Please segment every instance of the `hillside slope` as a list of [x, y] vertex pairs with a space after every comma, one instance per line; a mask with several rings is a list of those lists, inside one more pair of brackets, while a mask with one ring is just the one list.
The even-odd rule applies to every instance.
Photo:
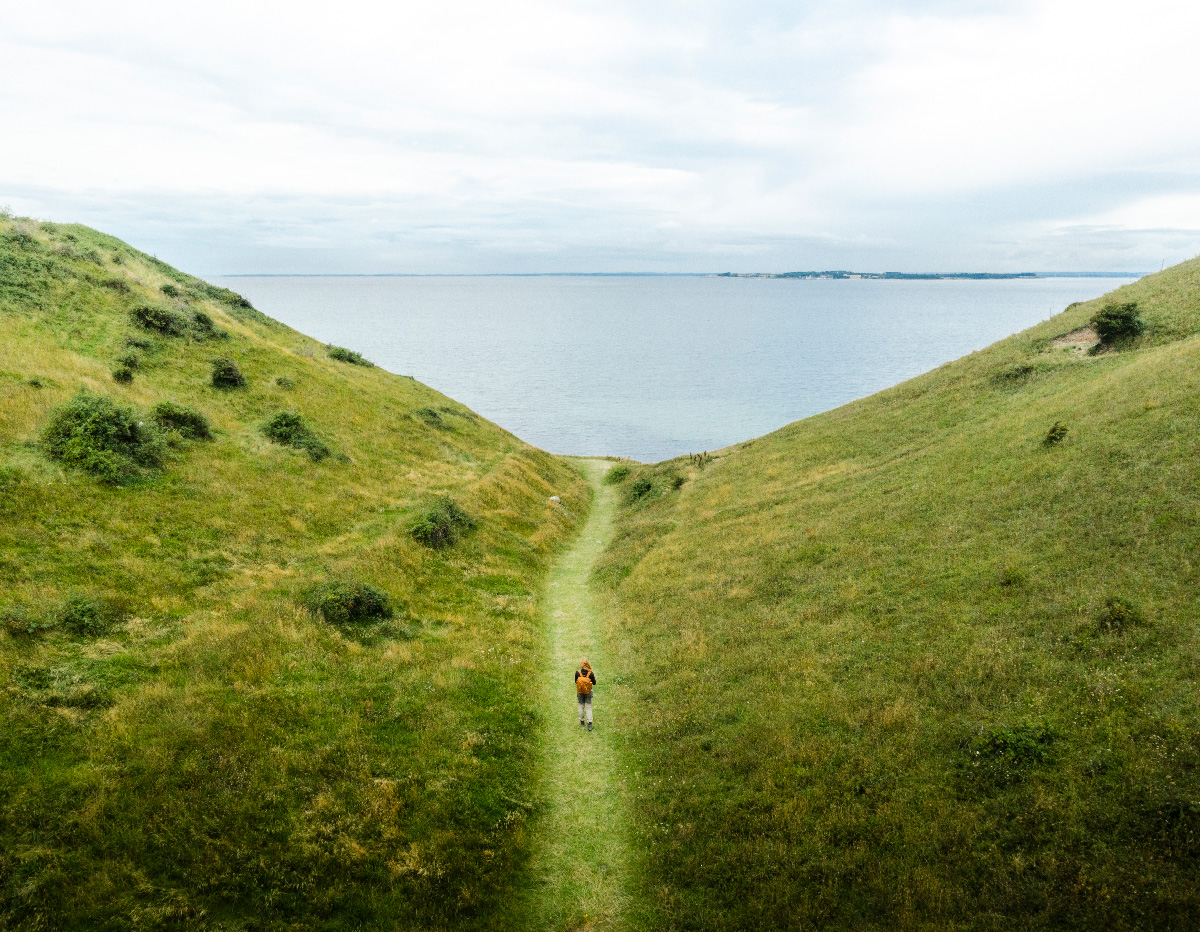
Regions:
[[[565, 463], [530, 447], [425, 386], [336, 353], [253, 310], [248, 303], [88, 228], [0, 218], [0, 927], [7, 929], [380, 929], [492, 927], [527, 852], [525, 824], [540, 758], [529, 737], [538, 727], [530, 666], [538, 650], [534, 610], [548, 556], [570, 535], [589, 505], [588, 485]], [[84, 428], [111, 441], [108, 453], [79, 438]], [[50, 428], [66, 405], [80, 415]], [[382, 610], [375, 589], [390, 597], [392, 612]]]
[[[612, 635], [621, 645], [621, 676], [638, 698], [629, 721], [643, 782], [636, 798], [649, 885], [662, 929], [1185, 929], [1200, 915], [1200, 718], [1195, 687], [1200, 658], [1200, 259], [1166, 270], [897, 387], [724, 452], [711, 463], [682, 460], [632, 469], [615, 540], [595, 577], [612, 595]], [[1072, 347], [1093, 313], [1106, 303], [1136, 301], [1150, 329], [1131, 343], [1093, 356]], [[1045, 439], [1057, 421], [1067, 430], [1056, 444]]]

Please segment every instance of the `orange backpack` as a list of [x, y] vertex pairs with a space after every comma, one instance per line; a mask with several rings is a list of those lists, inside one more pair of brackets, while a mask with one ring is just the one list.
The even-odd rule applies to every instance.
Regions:
[[591, 694], [593, 684], [590, 677], [587, 672], [581, 670], [576, 679], [577, 694], [581, 696]]

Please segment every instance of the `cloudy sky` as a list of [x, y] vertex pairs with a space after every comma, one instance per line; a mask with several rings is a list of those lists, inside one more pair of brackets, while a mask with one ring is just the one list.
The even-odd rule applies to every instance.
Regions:
[[0, 3], [0, 202], [19, 214], [92, 224], [198, 274], [269, 272], [740, 271], [839, 268], [874, 270], [1148, 270], [1200, 254], [1200, 4], [1175, 0], [1083, 0], [876, 2], [574, 2], [443, 0], [436, 2], [90, 2]]

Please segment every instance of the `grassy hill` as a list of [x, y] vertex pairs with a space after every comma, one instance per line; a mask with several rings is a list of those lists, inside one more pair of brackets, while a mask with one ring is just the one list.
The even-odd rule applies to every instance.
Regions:
[[[621, 678], [637, 708], [625, 721], [641, 777], [632, 792], [657, 928], [684, 930], [801, 929], [1186, 929], [1200, 916], [1200, 440], [1200, 259], [1161, 272], [887, 391], [723, 452], [710, 462], [680, 460], [631, 470], [615, 542], [596, 571], [595, 582], [610, 591]], [[1079, 331], [1102, 305], [1133, 301], [1149, 326], [1142, 336], [1090, 355]]]
[[564, 462], [537, 451], [429, 388], [316, 342], [264, 316], [234, 293], [205, 284], [90, 228], [0, 218], [0, 929], [391, 929], [492, 927], [528, 852], [526, 827], [540, 757], [529, 738], [538, 726], [529, 668], [539, 649], [534, 608], [548, 556], [573, 531], [588, 502], [587, 484]]

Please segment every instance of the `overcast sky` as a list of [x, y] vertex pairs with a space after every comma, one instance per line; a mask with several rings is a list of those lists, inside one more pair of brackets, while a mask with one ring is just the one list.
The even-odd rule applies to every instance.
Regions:
[[39, 218], [89, 223], [197, 274], [269, 272], [742, 271], [842, 268], [869, 270], [1148, 270], [1200, 254], [1200, 4], [1178, 0], [1002, 2], [573, 2], [442, 0], [435, 2], [109, 2], [0, 3], [0, 205]]

